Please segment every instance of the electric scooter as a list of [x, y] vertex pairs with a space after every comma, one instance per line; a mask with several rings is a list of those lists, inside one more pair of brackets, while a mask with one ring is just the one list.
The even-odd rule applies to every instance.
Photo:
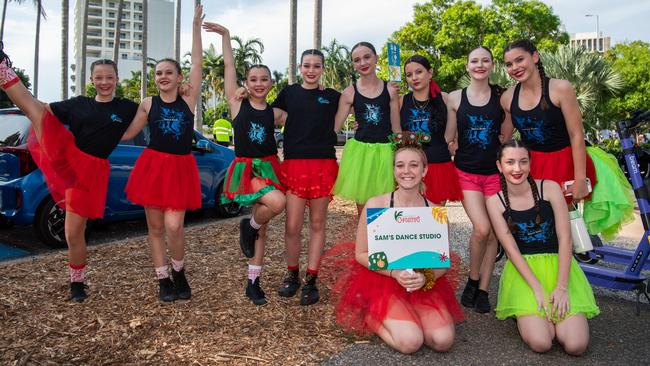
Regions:
[[[650, 251], [650, 177], [643, 179], [640, 173], [637, 156], [634, 149], [634, 129], [645, 122], [650, 122], [650, 110], [634, 113], [630, 119], [620, 120], [616, 124], [629, 175], [638, 205], [643, 226], [645, 231], [635, 250], [603, 245], [601, 240], [597, 237], [592, 237], [593, 251], [575, 255], [589, 281], [593, 285], [616, 290], [632, 291], [636, 292], [636, 314], [640, 315], [640, 296], [644, 295], [650, 303], [650, 281], [641, 271], [650, 271], [650, 262], [648, 258]], [[603, 266], [608, 263], [620, 265], [618, 266]]]

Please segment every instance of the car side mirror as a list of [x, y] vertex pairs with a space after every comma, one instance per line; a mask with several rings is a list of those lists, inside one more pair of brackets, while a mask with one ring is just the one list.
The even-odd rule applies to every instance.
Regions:
[[197, 141], [195, 147], [196, 149], [205, 152], [209, 152], [207, 153], [213, 152], [213, 148], [212, 147], [207, 139], [201, 139]]

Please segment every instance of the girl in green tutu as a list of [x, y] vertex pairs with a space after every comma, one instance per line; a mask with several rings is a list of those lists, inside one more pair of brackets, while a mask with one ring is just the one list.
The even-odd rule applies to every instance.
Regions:
[[596, 316], [599, 312], [589, 283], [572, 255], [571, 233], [567, 207], [562, 190], [556, 182], [549, 180], [534, 180], [530, 175], [530, 151], [517, 140], [510, 140], [502, 145], [498, 153], [497, 166], [501, 174], [501, 192], [488, 198], [486, 203], [495, 233], [502, 244], [508, 256], [500, 281], [496, 313], [497, 319], [516, 318], [518, 329], [523, 340], [536, 352], [546, 352], [551, 348], [553, 340], [557, 339], [567, 353], [573, 355], [581, 355], [586, 351], [589, 341], [589, 329], [587, 319]]

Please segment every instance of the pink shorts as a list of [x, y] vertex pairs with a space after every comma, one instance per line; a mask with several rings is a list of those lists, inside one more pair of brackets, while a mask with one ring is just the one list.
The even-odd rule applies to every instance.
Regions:
[[500, 191], [501, 191], [500, 180], [500, 174], [495, 174], [485, 175], [468, 173], [456, 168], [458, 174], [459, 182], [462, 190], [477, 191], [482, 192], [485, 197], [493, 195]]

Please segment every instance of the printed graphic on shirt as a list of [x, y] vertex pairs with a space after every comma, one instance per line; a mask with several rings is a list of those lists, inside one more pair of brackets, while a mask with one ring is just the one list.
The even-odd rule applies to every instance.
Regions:
[[380, 122], [382, 118], [382, 113], [381, 109], [379, 105], [364, 103], [365, 107], [364, 118], [367, 122], [374, 125], [378, 125]]
[[534, 120], [528, 116], [523, 117], [515, 117], [516, 125], [517, 128], [523, 136], [525, 140], [531, 141], [535, 143], [542, 144], [546, 142], [549, 136], [549, 132], [543, 129], [544, 125], [544, 120]]
[[327, 99], [321, 96], [320, 95], [317, 99], [318, 103], [323, 104], [330, 104], [330, 101]]
[[482, 115], [477, 116], [467, 114], [469, 123], [465, 132], [465, 137], [470, 144], [478, 146], [483, 150], [486, 150], [490, 144], [492, 139], [490, 133], [493, 129], [494, 125], [494, 121], [486, 118]]
[[266, 132], [263, 125], [255, 122], [251, 122], [248, 134], [250, 141], [258, 144], [262, 144], [264, 141], [266, 137]]
[[409, 114], [407, 118], [406, 125], [408, 131], [419, 132], [423, 132], [429, 134], [433, 133], [430, 131], [429, 124], [430, 115], [429, 111], [415, 108], [411, 108]]
[[161, 118], [158, 123], [160, 129], [163, 133], [163, 135], [172, 135], [176, 140], [180, 140], [180, 139], [187, 127], [191, 122], [184, 119], [184, 112], [165, 107], [161, 107]]
[[114, 114], [111, 114], [110, 118], [112, 122], [121, 123], [124, 121], [117, 115], [113, 113]]
[[528, 221], [530, 222], [519, 223], [515, 223], [516, 229], [515, 235], [516, 235], [518, 239], [527, 244], [538, 242], [545, 243], [551, 240], [552, 236], [554, 232], [554, 227], [552, 226], [550, 221], [541, 222], [538, 227], [534, 221]]

